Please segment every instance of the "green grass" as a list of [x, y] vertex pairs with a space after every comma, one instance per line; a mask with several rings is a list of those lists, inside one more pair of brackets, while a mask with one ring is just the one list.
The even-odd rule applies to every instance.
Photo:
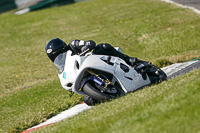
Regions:
[[200, 132], [199, 122], [200, 118], [199, 112], [200, 108], [200, 101], [199, 103], [200, 95], [200, 68], [190, 73], [172, 80], [150, 87], [145, 88], [134, 93], [128, 94], [124, 97], [96, 106], [91, 109], [71, 118], [64, 120], [61, 122], [36, 130], [36, 132], [47, 133], [51, 132], [54, 133], [58, 132], [83, 133], [148, 133], [158, 133], [162, 132], [167, 133], [195, 133]]
[[[68, 93], [60, 85], [55, 68], [46, 55], [44, 49], [48, 41], [53, 38], [59, 37], [68, 43], [74, 39], [93, 40], [98, 43], [105, 42], [110, 43], [115, 46], [120, 46], [126, 54], [137, 57], [140, 59], [151, 61], [155, 64], [162, 67], [173, 63], [185, 61], [192, 59], [199, 58], [200, 48], [200, 15], [188, 9], [183, 9], [173, 5], [157, 0], [104, 0], [92, 0], [94, 1], [81, 2], [69, 5], [31, 12], [20, 16], [15, 15], [10, 12], [5, 13], [0, 15], [0, 68], [0, 132], [22, 131], [46, 119], [59, 112], [72, 106], [77, 103], [81, 102], [81, 96], [76, 95], [75, 97], [69, 98]], [[183, 79], [187, 81], [187, 76]], [[183, 110], [184, 114], [188, 110]], [[176, 84], [172, 82], [172, 86]], [[171, 84], [166, 82], [165, 84]], [[116, 104], [114, 102], [112, 106]]]
[[1, 120], [0, 127], [4, 129], [10, 129], [9, 132], [14, 132], [26, 130], [26, 129], [38, 124], [55, 115], [81, 102], [82, 102], [82, 98], [80, 96], [76, 95], [75, 95], [71, 98], [67, 95], [65, 90], [60, 88], [60, 83], [57, 81], [51, 81], [44, 84], [29, 88], [24, 90], [20, 90], [20, 92], [15, 92], [14, 94], [3, 97], [0, 102], [1, 108], [0, 106]]

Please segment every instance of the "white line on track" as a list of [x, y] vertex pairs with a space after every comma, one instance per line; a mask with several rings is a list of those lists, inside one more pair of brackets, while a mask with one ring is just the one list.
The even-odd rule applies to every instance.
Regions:
[[27, 133], [33, 131], [42, 127], [47, 126], [52, 124], [63, 120], [78, 114], [79, 113], [89, 109], [93, 107], [91, 106], [86, 105], [88, 104], [83, 103], [81, 104], [75, 105], [75, 106], [67, 110], [66, 110], [55, 116], [42, 123], [27, 130], [21, 133]]
[[197, 13], [200, 14], [200, 10], [197, 9], [193, 7], [183, 5], [175, 2], [171, 0], [160, 0], [162, 1], [174, 4], [183, 8], [187, 8], [192, 10]]

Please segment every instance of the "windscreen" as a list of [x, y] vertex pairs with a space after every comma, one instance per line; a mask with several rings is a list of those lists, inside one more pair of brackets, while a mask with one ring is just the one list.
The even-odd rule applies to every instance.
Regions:
[[63, 53], [57, 56], [55, 60], [54, 59], [54, 63], [57, 69], [58, 69], [58, 73], [62, 73], [64, 71], [65, 61], [66, 57], [66, 53], [67, 52]]

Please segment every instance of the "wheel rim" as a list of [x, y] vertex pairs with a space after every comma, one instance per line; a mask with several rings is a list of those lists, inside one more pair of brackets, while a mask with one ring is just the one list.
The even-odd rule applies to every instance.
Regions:
[[114, 94], [118, 93], [117, 89], [113, 87], [109, 88], [111, 87], [108, 88], [105, 88], [105, 87], [98, 85], [100, 84], [95, 83], [95, 86], [103, 93]]

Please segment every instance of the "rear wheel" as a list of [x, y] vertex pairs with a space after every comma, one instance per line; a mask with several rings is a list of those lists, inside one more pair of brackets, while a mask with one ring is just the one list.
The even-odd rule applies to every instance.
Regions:
[[83, 90], [87, 95], [96, 100], [99, 101], [103, 102], [108, 101], [111, 99], [114, 99], [118, 97], [119, 96], [119, 92], [116, 86], [114, 88], [113, 86], [107, 87], [102, 86], [92, 81], [87, 82], [84, 86], [83, 89]]

